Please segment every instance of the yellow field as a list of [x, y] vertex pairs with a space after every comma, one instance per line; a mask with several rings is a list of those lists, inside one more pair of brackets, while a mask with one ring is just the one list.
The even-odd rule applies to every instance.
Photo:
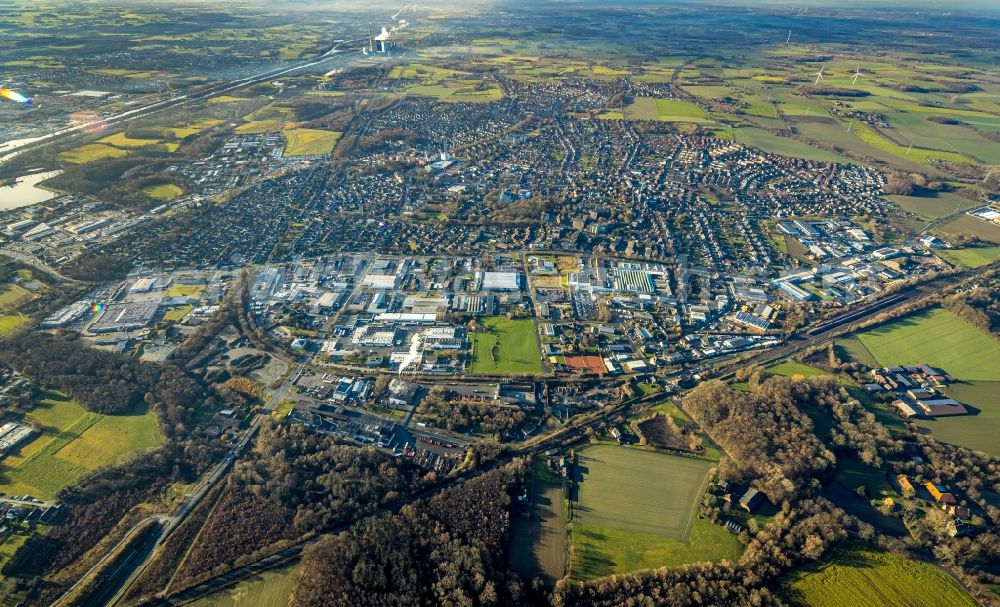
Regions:
[[222, 123], [222, 120], [212, 119], [205, 119], [180, 127], [171, 127], [166, 130], [171, 132], [173, 137], [179, 139], [183, 139], [191, 135], [196, 134], [214, 127]]
[[266, 120], [255, 120], [244, 123], [235, 129], [235, 132], [239, 134], [254, 134], [278, 131], [282, 128], [282, 121], [271, 119]]
[[201, 285], [172, 284], [165, 293], [165, 297], [174, 297], [185, 296], [194, 299], [199, 298], [204, 291], [205, 287]]
[[25, 421], [40, 429], [42, 433], [0, 462], [0, 473], [3, 479], [0, 490], [10, 495], [26, 494], [45, 499], [52, 497], [64, 487], [74, 484], [87, 473], [115, 463], [128, 453], [145, 451], [162, 443], [163, 437], [159, 430], [155, 415], [150, 411], [129, 415], [109, 416], [88, 412], [76, 402], [58, 393], [50, 392], [25, 417]]
[[239, 98], [227, 95], [222, 95], [208, 99], [207, 103], [212, 104], [227, 103], [245, 101], [247, 100], [243, 98]]
[[330, 153], [343, 132], [299, 128], [283, 130], [287, 142], [284, 152], [284, 156], [295, 156], [325, 154]]
[[149, 412], [138, 415], [114, 416], [104, 416], [95, 424], [86, 430], [75, 440], [60, 450], [57, 457], [88, 469], [93, 470], [116, 463], [124, 454], [145, 451], [159, 445], [163, 440], [163, 436], [159, 430], [155, 416]]
[[183, 194], [183, 190], [178, 186], [173, 184], [158, 184], [143, 188], [143, 192], [149, 196], [161, 200], [169, 200], [177, 197]]
[[28, 317], [24, 317], [17, 313], [8, 313], [0, 315], [0, 337], [8, 334], [19, 327], [23, 324], [28, 321]]
[[106, 158], [115, 158], [127, 156], [130, 152], [118, 148], [97, 143], [93, 143], [84, 145], [80, 147], [60, 153], [58, 157], [61, 161], [77, 164], [82, 164]]
[[498, 85], [491, 83], [483, 83], [479, 81], [448, 81], [438, 84], [425, 84], [413, 85], [406, 87], [407, 94], [437, 98], [439, 101], [453, 103], [481, 103], [499, 100], [503, 97], [503, 92]]
[[101, 143], [123, 148], [136, 148], [159, 144], [160, 140], [154, 139], [128, 138], [123, 132], [119, 132], [99, 140], [99, 143]]
[[182, 319], [194, 306], [189, 305], [185, 305], [169, 309], [164, 315], [163, 320], [170, 322], [176, 322]]

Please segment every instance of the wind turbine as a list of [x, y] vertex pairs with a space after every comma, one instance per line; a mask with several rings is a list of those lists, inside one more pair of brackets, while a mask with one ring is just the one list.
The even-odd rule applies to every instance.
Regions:
[[849, 124], [847, 128], [847, 133], [850, 133], [854, 123], [854, 119], [852, 119]]
[[788, 32], [788, 34], [785, 43], [785, 45], [788, 45], [790, 42], [791, 37], [792, 33], [790, 29]]
[[857, 79], [861, 76], [860, 67], [861, 66], [857, 66], [856, 71], [853, 75], [852, 81], [852, 85], [856, 84]]
[[820, 70], [815, 74], [816, 78], [814, 85], [818, 85], [819, 82], [824, 79], [823, 73], [825, 68], [825, 66], [821, 66]]

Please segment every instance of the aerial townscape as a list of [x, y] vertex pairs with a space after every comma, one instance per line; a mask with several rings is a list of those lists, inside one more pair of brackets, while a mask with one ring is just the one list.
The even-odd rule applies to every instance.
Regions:
[[1000, 606], [1000, 6], [994, 2], [617, 0], [315, 1], [272, 0], [0, 0], [0, 606], [237, 607]]

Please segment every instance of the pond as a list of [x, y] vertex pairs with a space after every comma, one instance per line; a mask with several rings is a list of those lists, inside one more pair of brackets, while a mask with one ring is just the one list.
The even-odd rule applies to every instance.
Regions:
[[0, 186], [0, 210], [8, 210], [31, 205], [49, 200], [58, 196], [60, 194], [36, 187], [39, 183], [62, 173], [58, 170], [35, 173], [18, 177], [13, 184]]

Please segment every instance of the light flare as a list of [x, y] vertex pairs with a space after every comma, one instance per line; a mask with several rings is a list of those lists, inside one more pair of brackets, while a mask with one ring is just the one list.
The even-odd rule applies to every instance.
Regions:
[[0, 97], [18, 103], [27, 104], [31, 104], [33, 100], [13, 90], [4, 88], [0, 88]]

